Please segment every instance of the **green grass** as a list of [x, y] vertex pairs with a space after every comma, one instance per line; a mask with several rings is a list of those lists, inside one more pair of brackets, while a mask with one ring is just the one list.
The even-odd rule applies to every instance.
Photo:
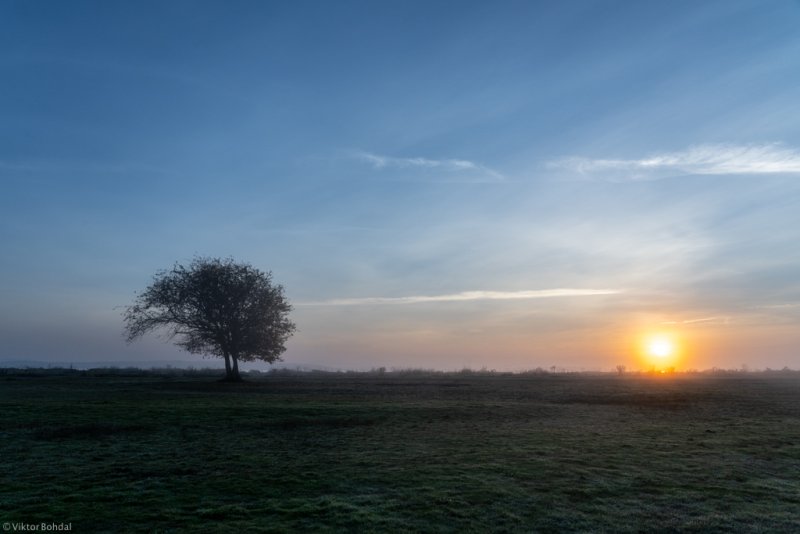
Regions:
[[243, 532], [380, 532], [595, 531], [800, 532], [800, 381], [795, 374], [768, 377], [755, 374], [724, 377], [623, 377], [576, 375], [389, 375], [271, 375], [243, 384], [222, 384], [205, 377], [0, 375], [0, 522], [70, 522], [74, 532]]

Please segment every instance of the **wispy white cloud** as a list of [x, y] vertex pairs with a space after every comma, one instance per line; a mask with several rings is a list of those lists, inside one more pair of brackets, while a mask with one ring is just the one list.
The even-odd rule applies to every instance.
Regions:
[[655, 154], [639, 159], [595, 159], [580, 157], [570, 157], [549, 162], [547, 167], [566, 170], [591, 177], [624, 180], [652, 180], [682, 174], [710, 175], [791, 174], [800, 173], [800, 151], [777, 143], [740, 145], [724, 144], [708, 144], [694, 146], [682, 151]]
[[730, 317], [726, 316], [713, 316], [711, 317], [707, 317], [677, 321], [664, 321], [660, 324], [667, 325], [687, 325], [699, 323], [717, 323], [730, 324]]
[[451, 173], [467, 173], [494, 180], [504, 180], [504, 175], [486, 166], [465, 159], [432, 159], [420, 157], [402, 158], [380, 155], [363, 151], [357, 151], [352, 154], [357, 159], [367, 163], [376, 169], [407, 169], [436, 170]]
[[556, 289], [528, 290], [508, 292], [496, 291], [471, 291], [452, 294], [420, 296], [390, 297], [371, 297], [334, 299], [322, 301], [299, 303], [300, 305], [315, 306], [340, 306], [373, 305], [414, 304], [429, 303], [475, 301], [480, 300], [510, 300], [589, 296], [619, 294], [621, 290], [605, 289], [589, 289], [557, 288]]

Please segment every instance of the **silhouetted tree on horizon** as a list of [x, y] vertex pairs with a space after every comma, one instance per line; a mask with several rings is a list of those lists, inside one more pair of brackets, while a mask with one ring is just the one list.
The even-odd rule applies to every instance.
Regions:
[[271, 273], [261, 271], [248, 264], [235, 262], [231, 259], [207, 258], [196, 258], [187, 266], [176, 263], [172, 269], [157, 272], [151, 283], [124, 312], [126, 338], [129, 343], [151, 331], [164, 330], [170, 339], [177, 338], [176, 344], [193, 354], [205, 354], [225, 358], [226, 381], [241, 381], [238, 362], [260, 360], [270, 363], [277, 361], [285, 350], [285, 343], [297, 328], [288, 318], [291, 307], [280, 284], [273, 284]]

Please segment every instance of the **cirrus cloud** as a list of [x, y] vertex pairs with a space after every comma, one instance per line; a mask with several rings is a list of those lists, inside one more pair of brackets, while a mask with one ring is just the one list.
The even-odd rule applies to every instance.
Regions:
[[482, 300], [504, 300], [535, 299], [561, 297], [573, 297], [619, 294], [621, 290], [605, 289], [591, 289], [557, 288], [555, 289], [527, 290], [507, 292], [501, 291], [469, 291], [452, 294], [407, 296], [397, 297], [376, 297], [346, 298], [300, 303], [298, 305], [315, 306], [337, 306], [412, 304], [448, 302], [458, 302]]
[[693, 146], [683, 151], [657, 153], [638, 159], [614, 159], [575, 157], [569, 157], [549, 162], [547, 166], [552, 169], [560, 169], [595, 178], [624, 181], [649, 180], [687, 174], [706, 175], [800, 174], [800, 151], [777, 143], [737, 145], [729, 144], [706, 144]]
[[497, 171], [486, 166], [469, 160], [448, 158], [442, 159], [433, 159], [421, 157], [408, 157], [404, 158], [381, 155], [363, 151], [357, 151], [352, 154], [357, 159], [369, 164], [376, 170], [393, 169], [413, 169], [435, 171], [443, 171], [449, 173], [467, 173], [485, 180], [497, 181], [505, 179], [503, 175]]

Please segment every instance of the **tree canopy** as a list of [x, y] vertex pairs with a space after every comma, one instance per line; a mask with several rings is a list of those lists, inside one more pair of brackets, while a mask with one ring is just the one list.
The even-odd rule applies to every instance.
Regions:
[[129, 343], [151, 331], [161, 330], [188, 352], [225, 358], [226, 380], [241, 381], [238, 362], [260, 360], [271, 363], [279, 359], [285, 348], [285, 344], [297, 327], [288, 319], [291, 308], [281, 285], [273, 283], [271, 272], [264, 272], [246, 263], [235, 263], [233, 259], [205, 258], [196, 258], [187, 266], [176, 263], [172, 269], [157, 272], [151, 283], [124, 312], [125, 333]]

